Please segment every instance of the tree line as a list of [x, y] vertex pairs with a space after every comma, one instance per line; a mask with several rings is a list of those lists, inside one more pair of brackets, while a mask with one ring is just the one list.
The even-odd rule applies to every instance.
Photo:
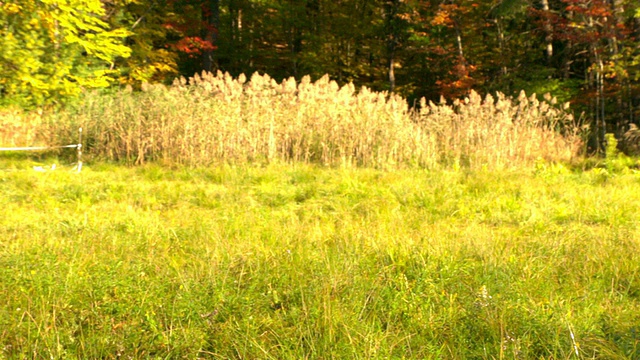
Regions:
[[170, 82], [178, 76], [189, 76], [202, 71], [223, 71], [235, 75], [262, 72], [278, 79], [308, 75], [317, 78], [327, 74], [340, 83], [348, 83], [401, 94], [412, 102], [422, 97], [433, 100], [459, 98], [470, 91], [516, 93], [521, 90], [543, 94], [549, 92], [561, 101], [570, 101], [574, 110], [585, 115], [597, 139], [603, 139], [605, 131], [623, 133], [640, 115], [640, 3], [636, 0], [198, 0], [0, 0], [0, 102], [28, 107], [61, 104], [88, 88], [121, 86], [127, 84], [137, 87], [144, 82]]

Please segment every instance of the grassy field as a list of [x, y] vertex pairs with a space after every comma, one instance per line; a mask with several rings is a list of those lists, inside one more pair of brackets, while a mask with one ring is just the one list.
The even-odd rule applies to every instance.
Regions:
[[147, 166], [135, 168], [95, 163], [78, 174], [62, 169], [36, 173], [29, 159], [0, 159], [0, 275], [0, 359], [115, 358], [158, 358], [327, 359], [332, 358], [499, 359], [640, 358], [640, 174], [630, 171], [614, 174], [602, 169], [568, 171], [565, 167], [540, 164], [536, 170], [491, 172], [403, 170], [332, 169], [305, 165], [283, 165], [198, 168]]

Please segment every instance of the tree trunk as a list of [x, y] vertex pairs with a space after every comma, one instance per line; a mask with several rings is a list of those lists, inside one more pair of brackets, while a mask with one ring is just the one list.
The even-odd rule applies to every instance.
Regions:
[[[545, 19], [544, 26], [546, 47], [546, 51], [547, 65], [551, 67], [551, 62], [553, 55], [553, 46], [552, 39], [553, 41], [552, 29], [551, 25], [548, 19]], [[547, 15], [550, 10], [548, 0], [541, 0], [542, 9]]]
[[395, 71], [396, 53], [398, 42], [398, 36], [397, 17], [399, 6], [399, 0], [389, 0], [385, 2], [386, 14], [387, 49], [388, 59], [388, 72], [389, 88], [390, 92], [394, 92], [396, 84]]
[[[621, 136], [626, 130], [627, 125], [625, 119], [625, 108], [623, 95], [624, 93], [625, 84], [623, 84], [629, 80], [616, 76], [614, 81], [617, 82], [618, 90], [615, 96], [617, 109], [615, 123], [615, 130], [616, 134]], [[613, 7], [615, 26], [616, 30], [620, 26], [624, 26], [624, 5], [622, 0], [613, 0]], [[612, 60], [614, 64], [614, 68], [618, 68], [618, 64], [619, 46], [617, 36], [617, 32], [610, 39], [611, 44]]]
[[456, 40], [458, 51], [459, 58], [464, 62], [462, 63], [466, 63], [464, 56], [463, 46], [461, 32], [457, 22], [454, 25], [455, 30], [456, 34]]
[[[506, 47], [506, 43], [505, 39], [503, 26], [500, 18], [495, 20], [495, 21], [498, 32], [498, 39], [500, 54], [501, 70], [501, 74], [504, 78], [504, 76], [508, 75], [507, 58]], [[461, 42], [460, 45], [461, 47]]]
[[206, 8], [203, 3], [202, 16], [203, 24], [202, 37], [204, 40], [209, 42], [216, 48], [203, 51], [203, 71], [212, 72], [217, 69], [217, 66], [215, 56], [215, 51], [218, 45], [218, 32], [220, 28], [220, 0], [208, 0]]

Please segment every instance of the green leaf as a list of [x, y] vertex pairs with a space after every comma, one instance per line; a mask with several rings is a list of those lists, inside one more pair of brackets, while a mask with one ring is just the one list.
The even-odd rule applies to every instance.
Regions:
[[106, 15], [102, 2], [98, 0], [16, 0], [9, 6], [0, 4], [0, 23], [6, 24], [0, 28], [0, 91], [4, 97], [0, 99], [2, 103], [12, 102], [28, 107], [64, 102], [69, 98], [79, 94], [82, 88], [106, 87], [118, 77], [118, 71], [113, 69], [113, 64], [117, 58], [123, 58], [131, 55], [131, 49], [124, 44], [124, 39], [132, 34], [125, 29], [112, 27], [100, 17]]

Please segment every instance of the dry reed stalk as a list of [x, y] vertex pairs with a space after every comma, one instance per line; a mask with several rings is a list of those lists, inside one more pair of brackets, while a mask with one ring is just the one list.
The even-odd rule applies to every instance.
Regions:
[[46, 146], [59, 145], [53, 142], [54, 139], [49, 129], [51, 125], [46, 117], [43, 117], [43, 111], [26, 112], [15, 108], [0, 109], [0, 147]]
[[530, 165], [540, 158], [552, 160], [567, 160], [578, 153], [580, 141], [578, 130], [570, 116], [555, 104], [553, 98], [541, 102], [534, 96], [528, 97], [523, 93], [515, 100], [500, 94], [483, 98], [474, 92], [464, 99], [448, 104], [442, 100], [438, 105], [422, 100], [420, 111], [412, 111], [401, 97], [363, 88], [358, 91], [352, 83], [341, 87], [326, 75], [314, 82], [307, 76], [299, 82], [291, 78], [278, 83], [267, 75], [253, 74], [249, 80], [244, 76], [234, 79], [229, 75], [203, 73], [188, 80], [179, 78], [170, 86], [144, 84], [140, 93], [126, 89], [108, 98], [103, 96], [89, 96], [85, 106], [73, 121], [83, 124], [91, 135], [91, 152], [102, 157], [136, 163], [155, 161], [193, 165], [205, 165], [217, 162], [240, 163], [258, 161], [312, 162], [333, 166], [393, 167], [411, 165], [431, 168], [442, 165], [462, 164], [474, 168], [499, 168]]

